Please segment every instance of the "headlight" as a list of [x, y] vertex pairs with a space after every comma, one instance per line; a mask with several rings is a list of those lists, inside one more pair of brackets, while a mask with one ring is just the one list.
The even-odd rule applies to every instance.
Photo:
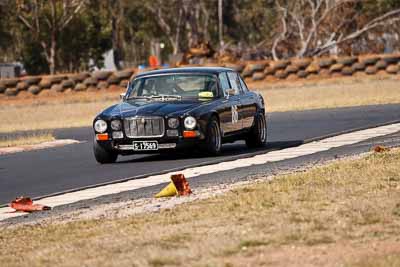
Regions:
[[94, 125], [94, 128], [96, 132], [103, 133], [107, 130], [107, 123], [103, 120], [97, 120]]
[[120, 120], [115, 120], [111, 121], [111, 126], [112, 130], [117, 131], [121, 130], [122, 125]]
[[185, 118], [184, 123], [185, 128], [189, 130], [193, 130], [196, 126], [196, 119], [194, 117], [190, 116], [189, 116]]
[[168, 119], [168, 124], [169, 128], [176, 129], [179, 125], [179, 120], [176, 118], [172, 118]]

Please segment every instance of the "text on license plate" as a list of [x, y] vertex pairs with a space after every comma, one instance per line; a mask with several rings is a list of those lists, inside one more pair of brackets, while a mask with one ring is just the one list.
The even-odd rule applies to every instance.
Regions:
[[133, 150], [139, 151], [154, 150], [158, 150], [158, 142], [156, 141], [134, 141], [133, 144]]

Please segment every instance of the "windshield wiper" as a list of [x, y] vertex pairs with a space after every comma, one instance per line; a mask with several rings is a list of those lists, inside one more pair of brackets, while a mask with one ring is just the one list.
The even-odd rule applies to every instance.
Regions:
[[182, 97], [178, 95], [152, 95], [150, 96], [133, 96], [128, 98], [128, 100], [131, 99], [137, 99], [152, 100], [161, 99], [161, 101], [174, 100], [178, 99], [179, 101]]
[[127, 100], [134, 99], [141, 99], [150, 100], [153, 98], [150, 96], [132, 96], [128, 98], [127, 99]]
[[179, 95], [152, 95], [154, 96], [150, 96], [150, 98], [155, 99], [160, 99], [160, 97], [162, 101], [165, 101], [171, 99], [175, 99], [173, 100], [177, 99], [179, 100], [183, 97]]

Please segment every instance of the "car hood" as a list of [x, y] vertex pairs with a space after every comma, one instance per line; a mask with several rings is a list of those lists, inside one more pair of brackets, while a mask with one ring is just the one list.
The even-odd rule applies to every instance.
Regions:
[[109, 117], [119, 117], [123, 118], [135, 116], [180, 116], [186, 114], [199, 106], [204, 103], [204, 101], [196, 100], [190, 100], [168, 101], [160, 102], [162, 101], [125, 101], [111, 107], [103, 111], [102, 115]]

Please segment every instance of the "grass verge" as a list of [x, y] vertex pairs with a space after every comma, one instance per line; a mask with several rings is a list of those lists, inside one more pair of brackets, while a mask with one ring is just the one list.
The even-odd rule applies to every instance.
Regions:
[[377, 259], [382, 259], [379, 266], [390, 266], [398, 261], [400, 250], [400, 149], [394, 151], [371, 155], [361, 159], [336, 162], [301, 173], [279, 176], [271, 182], [264, 182], [238, 189], [221, 196], [206, 200], [182, 205], [159, 213], [136, 215], [129, 218], [88, 220], [67, 223], [17, 227], [0, 231], [0, 261], [12, 266], [126, 266], [334, 266], [343, 265], [354, 266], [372, 266]]
[[35, 134], [32, 134], [15, 137], [3, 138], [0, 139], [0, 148], [9, 147], [19, 146], [28, 145], [32, 145], [41, 143], [55, 140], [54, 136], [50, 133], [39, 133]]

